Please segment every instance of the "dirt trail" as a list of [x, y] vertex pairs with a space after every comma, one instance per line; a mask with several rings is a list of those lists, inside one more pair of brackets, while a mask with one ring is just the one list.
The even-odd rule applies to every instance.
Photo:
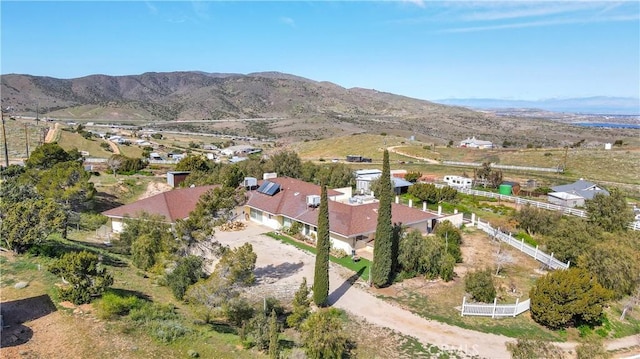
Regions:
[[59, 123], [55, 123], [52, 129], [51, 127], [50, 127], [46, 135], [44, 142], [47, 143], [53, 142], [57, 136], [58, 133], [60, 129], [60, 125]]
[[113, 142], [109, 140], [105, 140], [109, 145], [112, 150], [113, 153], [116, 154], [120, 154], [120, 150], [116, 143]]
[[416, 156], [409, 154], [396, 150], [396, 148], [400, 147], [404, 147], [402, 146], [391, 146], [386, 149], [390, 152], [391, 152], [404, 156], [424, 161], [431, 164], [440, 164], [440, 162], [439, 161], [428, 158]]

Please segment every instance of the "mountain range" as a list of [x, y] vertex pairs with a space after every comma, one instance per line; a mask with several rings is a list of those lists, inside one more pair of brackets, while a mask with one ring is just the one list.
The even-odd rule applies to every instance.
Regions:
[[316, 139], [360, 133], [388, 133], [441, 143], [460, 140], [472, 136], [500, 143], [506, 140], [512, 143], [542, 145], [552, 145], [582, 139], [603, 139], [602, 129], [587, 129], [545, 120], [498, 117], [459, 106], [446, 105], [364, 88], [345, 88], [327, 81], [316, 81], [293, 75], [276, 72], [265, 72], [246, 74], [191, 72], [148, 73], [124, 76], [92, 75], [80, 78], [66, 79], [18, 74], [1, 75], [1, 99], [3, 108], [11, 107], [13, 114], [73, 120], [87, 120], [117, 123], [136, 123], [142, 126], [168, 127], [185, 131], [203, 131], [276, 138], [291, 141]]

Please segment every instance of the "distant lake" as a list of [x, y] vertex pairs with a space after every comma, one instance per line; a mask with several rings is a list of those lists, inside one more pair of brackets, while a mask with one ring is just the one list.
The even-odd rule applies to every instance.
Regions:
[[617, 128], [623, 128], [636, 129], [640, 129], [640, 124], [630, 124], [610, 123], [572, 123], [575, 125], [586, 127], [596, 127]]

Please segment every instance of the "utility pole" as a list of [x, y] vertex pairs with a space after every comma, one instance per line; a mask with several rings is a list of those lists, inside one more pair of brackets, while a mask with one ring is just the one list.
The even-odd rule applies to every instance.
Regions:
[[25, 132], [25, 136], [26, 154], [27, 158], [29, 158], [29, 141], [28, 128], [26, 122], [24, 125]]
[[5, 126], [5, 120], [4, 116], [5, 112], [4, 108], [0, 107], [1, 113], [2, 124], [2, 128], [4, 143], [4, 151], [6, 167], [8, 168], [9, 166], [9, 161], [8, 150], [6, 133]]

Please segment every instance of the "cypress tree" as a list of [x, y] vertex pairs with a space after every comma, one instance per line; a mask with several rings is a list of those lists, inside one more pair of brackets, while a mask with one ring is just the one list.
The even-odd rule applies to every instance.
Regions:
[[279, 355], [279, 330], [275, 310], [272, 310], [269, 320], [269, 359], [278, 359]]
[[320, 204], [318, 214], [318, 222], [317, 233], [316, 250], [315, 271], [313, 287], [313, 299], [315, 304], [321, 307], [327, 305], [329, 290], [329, 263], [330, 247], [329, 216], [327, 190], [326, 185], [322, 184]]
[[394, 247], [393, 243], [392, 206], [393, 197], [388, 150], [384, 150], [383, 165], [379, 185], [379, 203], [377, 224], [375, 237], [374, 256], [371, 275], [373, 284], [377, 287], [383, 287], [389, 285], [391, 281], [393, 273], [393, 265], [395, 261], [393, 257]]

